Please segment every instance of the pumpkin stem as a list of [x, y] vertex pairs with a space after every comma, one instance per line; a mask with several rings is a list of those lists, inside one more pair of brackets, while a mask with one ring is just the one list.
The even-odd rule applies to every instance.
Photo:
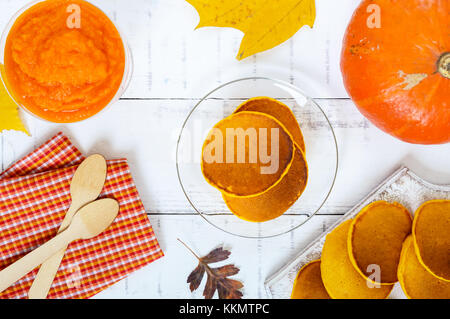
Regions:
[[438, 70], [441, 75], [445, 77], [450, 79], [450, 52], [449, 52], [442, 54], [438, 61]]

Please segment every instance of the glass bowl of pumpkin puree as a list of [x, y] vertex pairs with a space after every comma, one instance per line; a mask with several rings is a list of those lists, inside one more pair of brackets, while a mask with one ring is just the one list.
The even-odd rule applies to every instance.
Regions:
[[56, 123], [70, 123], [82, 121], [95, 115], [120, 98], [125, 91], [131, 78], [132, 68], [131, 52], [118, 29], [109, 17], [99, 8], [84, 0], [42, 0], [32, 2], [15, 14], [4, 31], [1, 40], [0, 60], [2, 81], [10, 95], [21, 108], [41, 119]]

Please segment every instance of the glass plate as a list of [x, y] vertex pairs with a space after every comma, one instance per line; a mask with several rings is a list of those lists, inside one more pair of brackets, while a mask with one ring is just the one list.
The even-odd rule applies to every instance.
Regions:
[[[297, 88], [283, 81], [260, 77], [239, 79], [222, 85], [206, 95], [191, 111], [184, 123], [178, 140], [177, 151], [177, 171], [180, 184], [188, 200], [194, 209], [209, 223], [227, 233], [248, 238], [261, 238], [277, 236], [291, 231], [299, 227], [319, 211], [331, 193], [337, 173], [338, 163], [338, 151], [336, 139], [331, 123], [319, 105]], [[201, 170], [200, 162], [203, 144], [211, 128], [218, 122], [233, 113], [236, 108], [247, 99], [259, 96], [268, 96], [281, 101], [291, 108], [299, 123], [304, 136], [306, 148], [306, 156], [309, 168], [309, 179], [308, 184], [304, 192], [297, 202], [281, 217], [267, 222], [259, 223], [254, 223], [242, 220], [231, 213], [223, 200], [220, 192], [206, 182]]]

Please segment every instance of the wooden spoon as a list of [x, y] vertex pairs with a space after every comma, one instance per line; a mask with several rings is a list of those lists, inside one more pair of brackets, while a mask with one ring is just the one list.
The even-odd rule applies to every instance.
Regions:
[[[78, 167], [71, 181], [70, 191], [72, 200], [71, 205], [58, 231], [58, 233], [66, 229], [70, 224], [75, 213], [82, 207], [98, 198], [103, 188], [106, 179], [107, 169], [106, 161], [103, 156], [96, 154], [85, 159]], [[44, 263], [40, 268], [38, 273], [29, 291], [28, 296], [29, 299], [45, 299], [47, 296], [65, 253], [66, 247], [58, 252]]]
[[102, 199], [87, 205], [80, 210], [74, 217], [69, 227], [65, 230], [49, 241], [12, 264], [0, 272], [0, 293], [5, 290], [57, 252], [66, 247], [73, 241], [81, 239], [89, 239], [97, 236], [107, 229], [117, 217], [119, 210], [119, 206], [118, 202], [112, 199]]

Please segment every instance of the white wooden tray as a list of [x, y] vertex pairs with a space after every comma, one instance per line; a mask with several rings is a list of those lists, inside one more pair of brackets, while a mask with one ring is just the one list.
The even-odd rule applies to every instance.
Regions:
[[[295, 258], [287, 263], [287, 265], [282, 268], [266, 280], [265, 285], [266, 291], [269, 297], [277, 299], [286, 299], [290, 298], [291, 293], [296, 275], [303, 265], [313, 260], [320, 258], [325, 239], [327, 234], [344, 221], [355, 217], [362, 208], [374, 201], [383, 200], [390, 202], [398, 202], [403, 204], [412, 214], [423, 202], [434, 199], [450, 199], [450, 186], [436, 185], [428, 182], [419, 177], [408, 168], [402, 167], [385, 181], [325, 232]], [[405, 297], [399, 284], [396, 285], [389, 298], [396, 299]]]

